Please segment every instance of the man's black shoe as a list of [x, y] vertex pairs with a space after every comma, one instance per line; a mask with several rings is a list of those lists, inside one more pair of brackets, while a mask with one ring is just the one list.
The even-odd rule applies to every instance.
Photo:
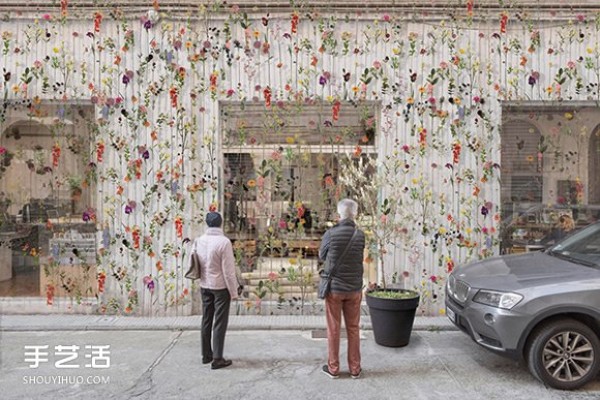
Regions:
[[231, 360], [221, 359], [216, 359], [212, 362], [211, 367], [211, 369], [219, 369], [227, 367], [233, 364]]
[[208, 364], [212, 362], [213, 360], [213, 358], [211, 357], [203, 357], [202, 360], [202, 364]]

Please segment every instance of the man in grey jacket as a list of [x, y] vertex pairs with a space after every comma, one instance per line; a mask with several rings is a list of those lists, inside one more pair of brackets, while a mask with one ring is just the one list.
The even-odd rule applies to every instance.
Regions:
[[223, 358], [225, 336], [227, 327], [231, 299], [238, 299], [238, 289], [239, 285], [236, 274], [235, 260], [231, 242], [225, 235], [221, 228], [223, 220], [220, 214], [216, 212], [209, 212], [206, 216], [207, 229], [203, 235], [195, 239], [193, 249], [198, 255], [202, 261], [200, 284], [201, 290], [203, 313], [201, 333], [203, 364], [211, 363], [211, 369], [218, 369], [230, 366], [233, 361]]
[[365, 243], [365, 234], [357, 228], [355, 221], [358, 210], [358, 204], [352, 199], [343, 199], [337, 204], [337, 209], [340, 219], [337, 224], [326, 232], [323, 237], [319, 252], [319, 258], [326, 262], [325, 272], [330, 273], [332, 267], [336, 266], [331, 283], [331, 292], [325, 297], [327, 325], [328, 351], [328, 363], [322, 367], [323, 373], [334, 379], [339, 377], [339, 354], [341, 315], [343, 311], [348, 341], [348, 364], [351, 376], [355, 379], [361, 376], [360, 336], [359, 329], [363, 282], [363, 262]]

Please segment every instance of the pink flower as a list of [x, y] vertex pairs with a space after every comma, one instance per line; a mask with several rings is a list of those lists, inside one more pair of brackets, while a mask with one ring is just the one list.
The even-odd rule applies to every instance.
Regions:
[[277, 280], [278, 276], [279, 275], [275, 272], [270, 272], [268, 275], [268, 277], [269, 281], [273, 282], [273, 281]]
[[391, 20], [390, 16], [388, 14], [384, 14], [382, 18], [384, 20], [382, 21], [389, 22]]
[[51, 15], [49, 14], [43, 14], [42, 17], [42, 19], [46, 21], [50, 21], [51, 19]]
[[1, 155], [5, 154], [7, 150], [6, 149], [5, 147], [1, 147], [0, 145], [0, 155]]
[[271, 154], [271, 158], [273, 161], [277, 161], [281, 160], [281, 152], [277, 151], [273, 151]]
[[436, 283], [437, 283], [438, 279], [439, 278], [435, 275], [431, 275], [429, 279], [430, 279], [431, 282]]
[[575, 69], [576, 65], [577, 64], [573, 61], [569, 61], [567, 64], [567, 67], [570, 69]]
[[377, 70], [379, 70], [381, 67], [381, 62], [379, 61], [374, 61], [373, 63], [373, 67]]

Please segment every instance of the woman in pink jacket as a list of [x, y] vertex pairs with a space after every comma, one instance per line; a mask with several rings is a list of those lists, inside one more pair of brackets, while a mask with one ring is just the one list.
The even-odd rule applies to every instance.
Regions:
[[203, 235], [195, 239], [193, 247], [202, 261], [202, 265], [200, 282], [203, 312], [201, 333], [203, 364], [211, 363], [211, 369], [218, 369], [230, 366], [233, 361], [223, 358], [225, 336], [227, 327], [231, 299], [237, 299], [239, 283], [237, 279], [234, 255], [231, 241], [225, 236], [222, 227], [222, 216], [216, 212], [210, 212], [206, 216], [207, 229]]

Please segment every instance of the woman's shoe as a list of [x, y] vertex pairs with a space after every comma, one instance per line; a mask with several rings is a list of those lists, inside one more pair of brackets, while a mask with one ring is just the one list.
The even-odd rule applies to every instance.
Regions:
[[221, 359], [214, 359], [211, 365], [211, 369], [219, 369], [227, 367], [233, 364], [231, 360]]

